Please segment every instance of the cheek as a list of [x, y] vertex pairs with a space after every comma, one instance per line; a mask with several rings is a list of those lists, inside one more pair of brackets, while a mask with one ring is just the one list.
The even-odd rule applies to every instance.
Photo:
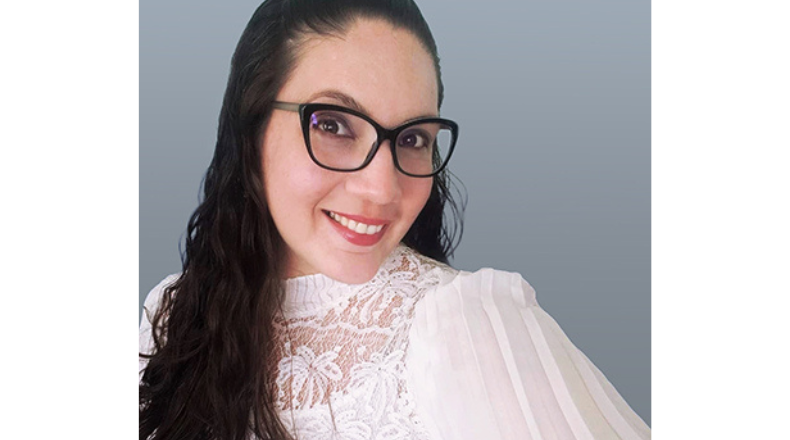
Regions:
[[298, 166], [294, 159], [294, 149], [288, 147], [292, 141], [280, 130], [274, 129], [269, 129], [258, 147], [262, 150], [260, 156], [262, 161], [261, 166], [265, 188], [265, 197], [272, 215], [279, 230], [284, 223], [298, 214], [298, 207], [287, 201], [303, 200], [304, 196], [298, 196], [304, 185], [298, 185], [299, 179]]
[[296, 136], [273, 133], [263, 138], [261, 159], [262, 163], [263, 178], [265, 185], [265, 195], [275, 222], [283, 234], [282, 227], [294, 228], [307, 222], [316, 205], [324, 196], [331, 184], [327, 178], [331, 177], [316, 167], [308, 155], [300, 133]]

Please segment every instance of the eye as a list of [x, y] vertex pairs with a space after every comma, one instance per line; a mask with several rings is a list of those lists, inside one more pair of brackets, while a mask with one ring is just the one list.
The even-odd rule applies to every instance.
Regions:
[[310, 118], [310, 125], [312, 130], [316, 130], [323, 134], [344, 137], [353, 137], [354, 134], [343, 116], [337, 113], [329, 112], [313, 113]]
[[397, 140], [397, 146], [418, 149], [426, 148], [430, 146], [432, 142], [432, 139], [430, 135], [422, 130], [415, 129], [413, 130], [408, 130], [405, 132], [400, 134]]

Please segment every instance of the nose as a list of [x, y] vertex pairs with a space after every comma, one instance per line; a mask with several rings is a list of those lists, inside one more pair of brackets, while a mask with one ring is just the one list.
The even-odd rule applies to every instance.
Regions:
[[389, 140], [382, 143], [370, 163], [363, 169], [349, 174], [346, 184], [347, 191], [363, 198], [372, 203], [383, 205], [396, 201], [401, 194], [400, 181], [400, 173], [396, 168], [394, 163]]

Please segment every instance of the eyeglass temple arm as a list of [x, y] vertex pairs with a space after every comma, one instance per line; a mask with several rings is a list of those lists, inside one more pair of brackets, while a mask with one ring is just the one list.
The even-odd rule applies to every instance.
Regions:
[[289, 111], [295, 112], [299, 112], [300, 104], [295, 103], [291, 103], [278, 101], [274, 101], [273, 104], [273, 108]]

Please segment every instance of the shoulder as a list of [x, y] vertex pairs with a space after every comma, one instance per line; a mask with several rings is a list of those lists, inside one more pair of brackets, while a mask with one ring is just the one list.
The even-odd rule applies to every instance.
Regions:
[[464, 297], [479, 298], [488, 298], [498, 301], [512, 301], [515, 306], [526, 307], [537, 306], [536, 293], [534, 289], [519, 273], [503, 271], [490, 268], [484, 268], [475, 272], [459, 271], [449, 287], [455, 289]]
[[394, 252], [395, 258], [390, 259], [399, 269], [412, 274], [417, 278], [428, 281], [423, 284], [433, 287], [433, 292], [427, 292], [426, 299], [430, 302], [434, 301], [443, 302], [451, 300], [460, 300], [469, 303], [479, 303], [485, 300], [493, 300], [502, 305], [509, 303], [520, 308], [537, 307], [536, 293], [533, 287], [518, 273], [499, 270], [491, 268], [483, 268], [473, 272], [455, 269], [445, 264], [425, 256], [412, 249], [405, 246], [401, 246]]
[[474, 296], [487, 295], [494, 295], [499, 298], [508, 298], [525, 307], [537, 305], [535, 289], [518, 273], [503, 271], [490, 268], [483, 268], [473, 272], [459, 270], [424, 255], [402, 244], [393, 254], [394, 258], [390, 259], [389, 264], [396, 270], [390, 269], [390, 272], [400, 271], [412, 274], [417, 277], [430, 279], [432, 284], [439, 290], [450, 290], [461, 294]]
[[407, 373], [416, 405], [433, 423], [432, 431], [454, 433], [453, 438], [485, 438], [489, 437], [534, 438], [537, 431], [551, 438], [644, 440], [650, 438], [649, 428], [630, 408], [603, 375], [573, 344], [558, 325], [537, 303], [534, 290], [520, 274], [487, 268], [473, 272], [459, 271], [452, 281], [430, 293], [416, 309], [409, 340]]
[[487, 268], [483, 268], [473, 272], [455, 270], [445, 273], [444, 282], [438, 284], [436, 290], [429, 295], [429, 301], [444, 303], [451, 301], [462, 301], [466, 308], [474, 306], [482, 306], [495, 303], [499, 307], [512, 307], [520, 309], [534, 307], [538, 307], [535, 289], [518, 273]]
[[143, 311], [140, 323], [139, 332], [139, 347], [140, 359], [139, 368], [140, 380], [147, 363], [147, 358], [143, 355], [151, 355], [154, 351], [153, 331], [151, 322], [159, 306], [160, 302], [165, 290], [179, 278], [180, 274], [172, 274], [165, 278], [152, 289], [148, 294], [144, 302]]
[[517, 273], [485, 268], [475, 272], [461, 271], [448, 272], [444, 282], [437, 285], [426, 293], [418, 304], [415, 313], [413, 332], [424, 337], [440, 336], [440, 334], [464, 333], [471, 332], [477, 339], [494, 336], [493, 330], [522, 321], [524, 313], [540, 313], [541, 310], [536, 300], [535, 290]]
[[173, 284], [180, 277], [180, 273], [176, 273], [167, 276], [149, 291], [144, 302], [143, 309], [143, 320], [150, 322], [160, 303], [163, 295], [166, 288]]

